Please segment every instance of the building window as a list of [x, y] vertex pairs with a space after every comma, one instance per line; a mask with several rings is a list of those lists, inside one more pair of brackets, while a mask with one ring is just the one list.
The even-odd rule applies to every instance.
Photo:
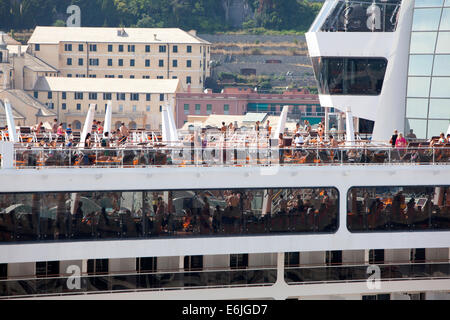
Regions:
[[145, 62], [145, 67], [150, 67], [150, 59], [146, 59]]
[[125, 93], [117, 93], [116, 97], [118, 101], [125, 101]]
[[89, 93], [89, 100], [97, 100], [97, 93]]
[[177, 79], [179, 77], [176, 76], [172, 76], [172, 79]]
[[67, 77], [70, 78], [72, 77], [72, 74], [67, 74]]
[[195, 104], [195, 114], [198, 115], [200, 114], [201, 109], [201, 105], [199, 104]]
[[105, 75], [105, 78], [113, 78], [116, 76], [112, 75]]
[[[81, 109], [81, 104], [77, 104], [76, 106], [76, 110], [80, 111]], [[79, 127], [78, 129], [80, 129]]]
[[118, 78], [123, 78], [123, 75], [118, 75]]
[[164, 79], [164, 76], [157, 76], [157, 79]]
[[36, 262], [36, 276], [39, 278], [43, 278], [47, 277], [58, 276], [60, 272], [59, 271], [59, 261], [47, 261], [43, 262]]
[[131, 93], [130, 96], [130, 100], [133, 101], [139, 101], [139, 93]]
[[150, 76], [146, 75], [142, 76], [142, 79], [150, 79]]
[[173, 45], [173, 53], [178, 53], [178, 46], [177, 45]]
[[83, 92], [76, 92], [74, 93], [75, 99], [76, 100], [82, 100], [83, 98]]
[[130, 75], [130, 79], [134, 79], [136, 77], [134, 75]]
[[72, 58], [67, 58], [67, 65], [72, 65]]
[[89, 65], [94, 66], [98, 66], [99, 64], [99, 59], [89, 59]]
[[72, 51], [72, 44], [65, 44], [64, 46], [64, 50], [67, 51]]
[[47, 102], [46, 105], [48, 109], [54, 109], [54, 103], [52, 102]]
[[187, 47], [187, 53], [192, 53], [192, 47], [193, 46], [189, 45]]
[[62, 110], [66, 110], [66, 103], [62, 103]]
[[184, 104], [184, 114], [187, 115], [189, 114], [189, 108], [190, 108], [189, 104]]
[[369, 264], [373, 265], [374, 264], [384, 264], [384, 249], [377, 249], [375, 250], [369, 250]]
[[135, 52], [135, 45], [128, 45], [128, 52]]
[[4, 263], [0, 264], [0, 280], [4, 280], [7, 279], [7, 273], [8, 267], [7, 269], [8, 264]]
[[159, 52], [161, 53], [165, 53], [166, 51], [166, 46], [164, 45], [160, 45], [159, 48]]
[[152, 273], [157, 271], [157, 258], [155, 257], [140, 257], [136, 258], [136, 271], [139, 273]]
[[227, 115], [229, 114], [229, 106], [230, 105], [226, 104], [224, 106], [224, 114]]
[[203, 268], [203, 256], [201, 255], [197, 255], [199, 256], [185, 256], [184, 259], [184, 267], [185, 271], [191, 271], [202, 270]]
[[96, 78], [96, 75], [95, 74], [91, 74], [87, 77], [92, 78]]
[[146, 95], [146, 101], [151, 101], [151, 95], [152, 94], [148, 93]]
[[66, 98], [66, 92], [62, 92], [62, 99], [65, 100]]
[[147, 53], [151, 52], [150, 49], [150, 45], [146, 45], [145, 48], [145, 52]]
[[159, 67], [163, 67], [164, 65], [164, 60], [159, 60]]
[[187, 65], [186, 65], [189, 69], [192, 65], [192, 61], [191, 60], [187, 60]]
[[107, 65], [110, 66], [114, 65], [113, 64], [113, 60], [112, 59], [108, 59]]
[[114, 45], [110, 44], [108, 46], [108, 52], [113, 52], [113, 46]]
[[78, 50], [79, 52], [83, 52], [84, 50], [84, 45], [83, 44], [79, 44], [78, 46]]
[[160, 104], [159, 108], [159, 112], [162, 112], [162, 106]]
[[78, 59], [78, 64], [79, 66], [83, 66], [83, 59], [81, 58]]
[[231, 254], [230, 257], [230, 268], [233, 269], [244, 269], [248, 267], [248, 254]]
[[50, 90], [48, 93], [48, 99], [52, 99], [52, 93]]
[[173, 60], [173, 67], [177, 67], [178, 65], [177, 60]]
[[35, 99], [38, 99], [39, 94], [38, 91], [34, 91], [34, 94], [33, 95]]
[[186, 82], [187, 84], [191, 84], [191, 76], [187, 76], [186, 78]]
[[123, 105], [119, 105], [119, 112], [121, 112], [122, 114], [123, 110]]
[[337, 265], [342, 265], [342, 252], [341, 250], [337, 250], [335, 251], [327, 251], [326, 254], [326, 263], [328, 266]]
[[107, 274], [109, 271], [109, 263], [108, 259], [89, 259], [87, 262], [87, 269], [88, 275]]
[[123, 49], [123, 45], [119, 45], [119, 50], [117, 51], [122, 52], [123, 52], [124, 48]]
[[148, 104], [146, 107], [146, 111], [149, 112], [151, 111], [151, 108]]
[[160, 94], [160, 101], [164, 101], [164, 94]]
[[40, 44], [35, 44], [35, 51], [40, 51]]
[[97, 45], [95, 44], [90, 44], [89, 46], [89, 50], [93, 52], [96, 52], [97, 50]]
[[299, 252], [286, 252], [285, 255], [285, 267], [298, 267], [300, 263], [300, 256]]
[[136, 112], [137, 111], [137, 107], [138, 106], [134, 105], [132, 107], [132, 112]]
[[207, 114], [211, 114], [212, 112], [212, 105], [211, 104], [207, 104], [207, 109], [206, 107]]
[[134, 59], [130, 59], [130, 66], [133, 67], [135, 66], [135, 60]]
[[111, 100], [112, 98], [112, 94], [110, 93], [103, 93], [103, 100]]

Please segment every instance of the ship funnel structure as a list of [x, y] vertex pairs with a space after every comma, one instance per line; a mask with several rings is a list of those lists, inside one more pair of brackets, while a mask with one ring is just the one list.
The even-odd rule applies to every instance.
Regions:
[[112, 101], [108, 101], [105, 113], [104, 128], [104, 134], [107, 132], [109, 132], [110, 137], [111, 135], [111, 127], [112, 109]]
[[9, 100], [5, 99], [4, 102], [6, 117], [8, 128], [9, 140], [14, 143], [19, 142], [19, 141], [14, 121], [14, 118], [11, 106]]
[[88, 133], [91, 133], [92, 129], [93, 122], [95, 113], [95, 104], [90, 104], [89, 108], [84, 125], [81, 136], [80, 137], [80, 147], [83, 148], [85, 147], [85, 141]]
[[175, 125], [172, 109], [170, 105], [167, 105], [162, 107], [162, 140], [165, 142], [177, 142], [179, 139], [177, 131]]

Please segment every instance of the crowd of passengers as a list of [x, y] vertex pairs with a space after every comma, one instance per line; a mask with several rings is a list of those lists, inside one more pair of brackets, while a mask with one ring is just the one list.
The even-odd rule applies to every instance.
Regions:
[[[106, 238], [167, 235], [264, 233], [271, 232], [305, 231], [310, 232], [336, 229], [337, 220], [337, 209], [336, 196], [324, 190], [316, 191], [306, 195], [297, 190], [283, 194], [268, 189], [268, 196], [272, 199], [266, 213], [262, 214], [261, 208], [257, 209], [252, 207], [254, 192], [241, 190], [228, 190], [224, 191], [212, 191], [215, 195], [198, 192], [189, 200], [201, 199], [201, 205], [193, 205], [193, 201], [184, 202], [181, 214], [176, 212], [172, 199], [172, 193], [169, 192], [169, 201], [164, 201], [161, 193], [153, 193], [152, 201], [133, 213], [128, 209], [120, 208], [120, 193], [106, 193], [103, 198], [98, 199], [100, 204], [106, 197], [112, 208], [107, 208], [103, 205], [99, 211], [93, 211], [80, 201], [75, 200], [74, 212], [69, 211], [70, 206], [65, 205], [65, 198], [61, 198], [54, 217], [40, 217], [38, 222], [39, 201], [46, 201], [45, 197], [34, 200], [37, 207], [28, 214], [16, 214], [15, 210], [0, 215], [0, 241], [13, 241], [18, 238], [40, 234], [42, 239], [49, 238], [55, 239], [85, 237], [95, 237]], [[0, 210], [11, 204], [6, 197], [0, 200]], [[211, 205], [215, 201], [220, 201], [221, 204]]]
[[[293, 131], [286, 131], [278, 135], [278, 163], [322, 163], [343, 162], [366, 163], [382, 163], [388, 161], [415, 162], [444, 162], [450, 159], [450, 134], [441, 133], [439, 137], [435, 137], [426, 142], [418, 142], [412, 129], [406, 137], [395, 129], [390, 141], [393, 150], [355, 147], [356, 148], [341, 148], [347, 145], [345, 136], [338, 135], [334, 127], [326, 136], [323, 122], [319, 123], [317, 129], [313, 130], [308, 120], [304, 120], [304, 125], [298, 123]], [[104, 132], [103, 124], [99, 121], [93, 120], [92, 132], [88, 133], [84, 141], [75, 141], [73, 132], [70, 124], [64, 129], [63, 124], [54, 119], [51, 131], [55, 138], [50, 141], [46, 139], [41, 139], [34, 143], [24, 143], [28, 148], [35, 147], [46, 149], [71, 149], [82, 146], [85, 152], [74, 155], [72, 159], [62, 159], [55, 153], [47, 153], [44, 160], [41, 160], [42, 165], [90, 165], [94, 164], [125, 165], [169, 165], [173, 163], [172, 154], [167, 150], [161, 149], [162, 144], [158, 145], [137, 144], [130, 141], [130, 131], [123, 122], [119, 129], [108, 132]], [[198, 135], [191, 133], [184, 137], [185, 146], [202, 148], [202, 161], [206, 149], [214, 146], [214, 138], [209, 137], [205, 129]], [[88, 149], [113, 149], [119, 146], [128, 146], [147, 151], [149, 147], [157, 152], [149, 154], [145, 153], [131, 152], [116, 154], [107, 151], [89, 155]], [[227, 143], [239, 128], [231, 123], [227, 126], [224, 121], [219, 131], [223, 136], [226, 147], [233, 150], [243, 147], [235, 147], [232, 142]], [[270, 141], [272, 133], [272, 127], [268, 120], [264, 126], [257, 120], [253, 129], [259, 139]], [[237, 155], [236, 152], [222, 158], [223, 162], [236, 163]], [[46, 130], [42, 122], [32, 128], [32, 131], [42, 135]], [[187, 163], [194, 162], [194, 152], [192, 156], [187, 158]], [[18, 159], [20, 163], [28, 164], [27, 159]], [[261, 163], [261, 159], [257, 158], [257, 163]], [[94, 139], [93, 134], [100, 138]]]

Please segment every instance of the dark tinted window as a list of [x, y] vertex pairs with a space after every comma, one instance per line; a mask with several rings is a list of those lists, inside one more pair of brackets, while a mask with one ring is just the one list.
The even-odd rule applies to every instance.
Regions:
[[316, 57], [312, 59], [315, 75], [319, 85], [319, 94], [335, 95], [379, 95], [381, 92], [387, 65], [387, 60], [383, 58], [344, 58], [322, 57]]

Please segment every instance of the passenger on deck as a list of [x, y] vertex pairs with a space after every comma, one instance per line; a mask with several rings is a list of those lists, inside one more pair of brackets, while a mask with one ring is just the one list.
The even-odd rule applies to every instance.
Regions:
[[394, 134], [392, 136], [390, 140], [390, 142], [393, 148], [394, 146], [395, 148], [396, 141], [398, 137], [398, 131], [396, 130], [394, 130]]
[[406, 140], [403, 136], [403, 133], [399, 133], [395, 143], [395, 147], [400, 150], [404, 150], [405, 149], [407, 145], [407, 141]]
[[410, 129], [410, 131], [408, 135], [405, 137], [410, 141], [418, 138], [416, 136], [413, 132], [413, 129]]
[[121, 136], [119, 143], [122, 144], [126, 142], [128, 138], [129, 134], [129, 131], [125, 124], [125, 123], [122, 122], [121, 127], [119, 129]]

